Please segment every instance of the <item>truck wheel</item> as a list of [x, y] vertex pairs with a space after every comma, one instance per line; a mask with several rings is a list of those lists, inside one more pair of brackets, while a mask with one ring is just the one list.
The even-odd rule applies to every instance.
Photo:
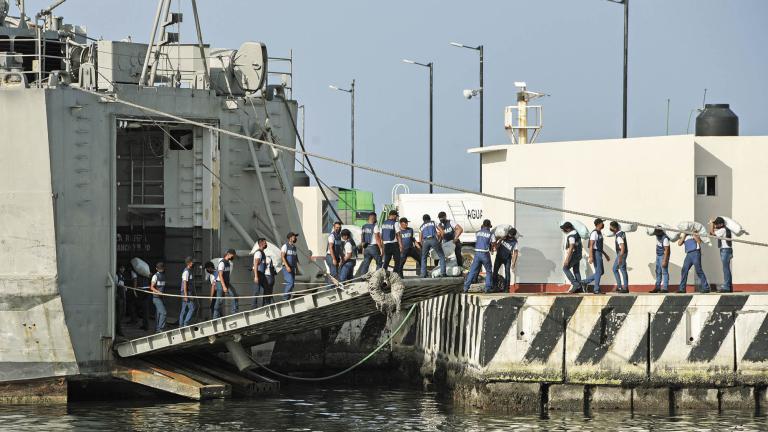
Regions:
[[463, 260], [462, 266], [465, 271], [469, 271], [473, 261], [474, 257], [474, 245], [462, 245], [461, 252]]

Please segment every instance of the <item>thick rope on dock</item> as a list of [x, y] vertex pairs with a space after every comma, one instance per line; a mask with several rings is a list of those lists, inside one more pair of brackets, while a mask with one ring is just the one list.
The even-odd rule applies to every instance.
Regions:
[[376, 304], [378, 310], [389, 315], [400, 311], [402, 297], [405, 287], [403, 281], [397, 273], [393, 272], [388, 272], [382, 268], [372, 273], [368, 282], [368, 287], [369, 293]]

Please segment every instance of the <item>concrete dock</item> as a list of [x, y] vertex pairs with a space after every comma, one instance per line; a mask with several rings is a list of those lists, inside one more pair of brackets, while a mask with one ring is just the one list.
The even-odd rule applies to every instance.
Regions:
[[427, 384], [448, 388], [457, 402], [478, 408], [528, 411], [614, 409], [634, 409], [673, 410], [686, 407], [719, 408], [758, 408], [768, 405], [765, 394], [768, 373], [768, 295], [760, 293], [715, 294], [543, 295], [449, 295], [421, 302], [419, 312], [393, 348], [399, 366], [407, 375], [417, 375]]

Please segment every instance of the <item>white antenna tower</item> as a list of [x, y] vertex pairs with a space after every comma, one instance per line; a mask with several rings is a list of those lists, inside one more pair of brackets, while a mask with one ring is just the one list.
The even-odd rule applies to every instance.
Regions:
[[541, 93], [526, 90], [528, 85], [524, 82], [515, 82], [514, 84], [518, 89], [516, 106], [507, 106], [505, 109], [505, 128], [513, 144], [522, 144], [533, 143], [537, 137], [543, 125], [543, 115], [542, 106], [538, 105], [529, 105], [529, 101], [542, 97], [550, 95]]

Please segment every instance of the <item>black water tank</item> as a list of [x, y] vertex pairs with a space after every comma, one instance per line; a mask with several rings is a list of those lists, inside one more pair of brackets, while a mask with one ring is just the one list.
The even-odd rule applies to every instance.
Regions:
[[738, 116], [729, 108], [729, 104], [706, 104], [704, 110], [700, 113], [696, 119], [696, 136], [739, 136], [739, 123]]

